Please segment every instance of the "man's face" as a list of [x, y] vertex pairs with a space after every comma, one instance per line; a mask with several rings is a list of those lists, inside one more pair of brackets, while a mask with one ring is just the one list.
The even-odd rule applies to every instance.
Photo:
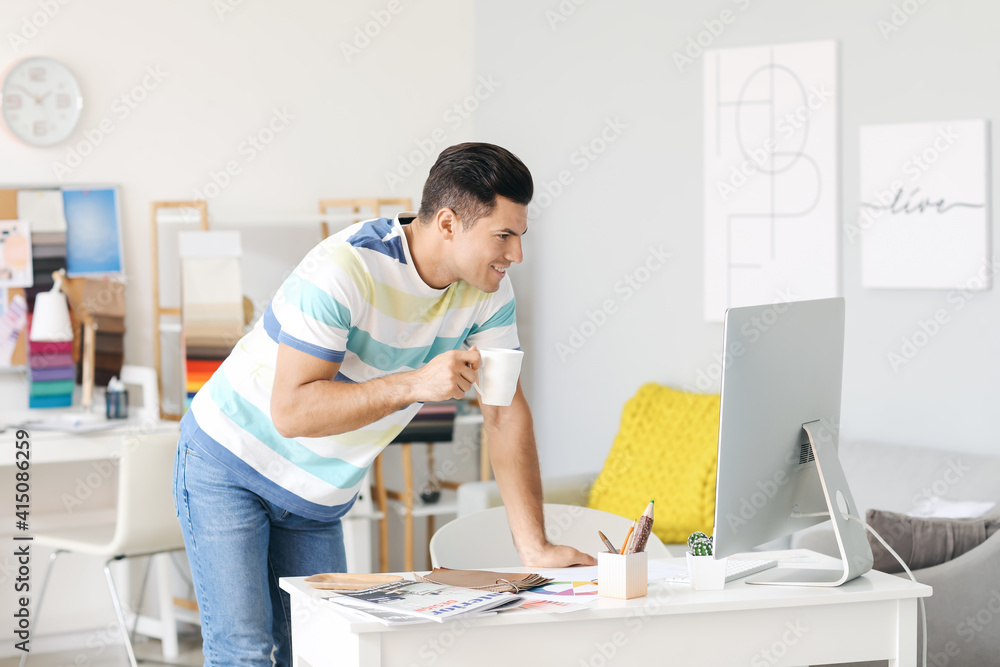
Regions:
[[468, 231], [459, 221], [455, 236], [455, 253], [453, 261], [459, 277], [482, 291], [489, 293], [496, 292], [510, 265], [522, 262], [521, 236], [527, 232], [527, 207], [498, 196], [492, 213], [477, 220]]

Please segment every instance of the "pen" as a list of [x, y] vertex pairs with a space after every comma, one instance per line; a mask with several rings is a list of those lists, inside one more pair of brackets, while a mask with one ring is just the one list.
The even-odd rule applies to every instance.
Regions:
[[612, 553], [618, 553], [618, 550], [601, 531], [597, 531], [600, 538], [604, 543], [608, 549]]

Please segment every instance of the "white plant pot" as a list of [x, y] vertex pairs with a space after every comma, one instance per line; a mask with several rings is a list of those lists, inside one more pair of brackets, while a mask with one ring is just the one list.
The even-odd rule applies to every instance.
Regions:
[[727, 563], [727, 558], [716, 559], [712, 556], [695, 556], [689, 550], [686, 554], [692, 589], [697, 590], [720, 590], [724, 589]]

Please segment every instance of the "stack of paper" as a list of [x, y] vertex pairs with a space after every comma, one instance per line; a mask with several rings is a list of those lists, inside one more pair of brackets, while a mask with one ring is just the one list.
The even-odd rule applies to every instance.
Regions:
[[522, 602], [522, 597], [510, 593], [478, 590], [446, 585], [405, 580], [360, 591], [347, 591], [331, 593], [330, 602], [366, 615], [387, 625], [425, 620], [441, 622], [463, 616], [516, 607]]

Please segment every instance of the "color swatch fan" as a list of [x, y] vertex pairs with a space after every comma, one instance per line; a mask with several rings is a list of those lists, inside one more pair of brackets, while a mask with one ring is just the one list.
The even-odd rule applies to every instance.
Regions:
[[243, 302], [240, 270], [241, 242], [239, 232], [196, 231], [180, 233], [182, 324], [186, 364], [186, 408], [197, 392], [221, 365], [243, 334]]
[[28, 356], [30, 372], [30, 387], [29, 408], [71, 407], [75, 380], [75, 371], [72, 354], [73, 335], [68, 302], [57, 284], [52, 290], [37, 294], [30, 322]]

